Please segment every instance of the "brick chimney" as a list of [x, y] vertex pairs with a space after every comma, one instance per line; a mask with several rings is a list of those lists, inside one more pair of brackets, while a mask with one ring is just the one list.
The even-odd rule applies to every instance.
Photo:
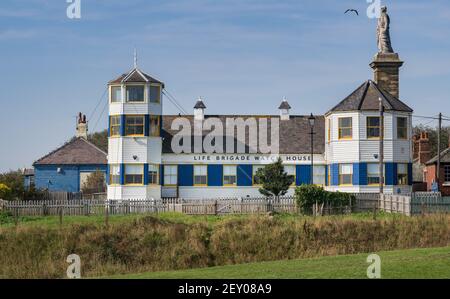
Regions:
[[431, 159], [431, 155], [429, 137], [427, 132], [421, 132], [420, 134], [416, 135], [413, 136], [413, 158], [414, 160], [418, 159], [419, 164], [424, 164]]
[[88, 125], [87, 127], [86, 115], [84, 115], [80, 112], [78, 115], [77, 120], [76, 133], [76, 137], [81, 137], [85, 139], [87, 139]]

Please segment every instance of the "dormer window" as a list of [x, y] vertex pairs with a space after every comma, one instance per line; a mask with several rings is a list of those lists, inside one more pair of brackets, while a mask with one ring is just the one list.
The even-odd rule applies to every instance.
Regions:
[[122, 100], [122, 91], [121, 86], [112, 86], [111, 89], [111, 97], [110, 95], [111, 101], [112, 103], [119, 102], [123, 101]]
[[158, 85], [151, 85], [150, 88], [150, 102], [153, 103], [160, 103], [161, 97], [161, 87]]
[[129, 102], [145, 102], [144, 95], [144, 86], [138, 85], [136, 86], [127, 86], [126, 89], [126, 101]]

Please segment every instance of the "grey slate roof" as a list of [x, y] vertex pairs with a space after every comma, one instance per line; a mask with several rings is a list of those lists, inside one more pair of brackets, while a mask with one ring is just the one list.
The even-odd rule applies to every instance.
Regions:
[[198, 101], [197, 99], [196, 105], [195, 103], [194, 109], [206, 109], [206, 107], [204, 103], [200, 98]]
[[291, 109], [291, 107], [287, 101], [288, 100], [283, 100], [278, 108], [279, 109]]
[[[279, 120], [280, 129], [279, 136], [279, 148], [280, 154], [306, 154], [310, 153], [310, 127], [308, 119], [309, 116], [302, 116], [292, 115], [289, 120]], [[173, 137], [178, 131], [171, 129], [172, 122], [181, 116], [176, 115], [163, 115], [163, 126], [162, 130], [163, 144], [163, 153], [173, 153], [171, 149], [171, 142]], [[316, 116], [316, 120], [314, 128], [314, 153], [323, 155], [325, 146], [325, 123], [324, 116]], [[206, 115], [205, 120], [211, 117], [219, 118], [223, 123], [225, 129], [226, 118], [242, 118], [245, 120], [250, 117], [258, 120], [262, 118], [279, 118], [278, 115], [255, 116], [249, 115]], [[268, 144], [271, 144], [270, 131], [271, 133], [271, 124], [270, 119], [267, 122], [267, 127], [268, 137], [267, 135]], [[186, 118], [190, 121], [192, 130], [194, 127], [194, 122], [192, 114], [180, 118]], [[234, 142], [235, 148], [237, 154], [237, 142], [236, 138]], [[246, 131], [246, 142], [248, 143], [248, 128]], [[223, 141], [224, 150], [226, 147], [226, 137]], [[204, 131], [203, 136], [207, 135], [210, 131]], [[191, 142], [192, 149], [194, 145], [193, 136]], [[245, 152], [248, 153], [248, 145], [247, 143]]]
[[375, 82], [368, 80], [361, 85], [353, 92], [328, 112], [345, 111], [377, 110], [379, 110], [379, 98], [382, 97], [383, 106], [386, 111], [396, 111], [413, 112], [413, 110], [404, 103], [386, 91], [380, 88]]
[[98, 165], [107, 164], [107, 154], [93, 144], [83, 138], [79, 137], [70, 141], [36, 161], [33, 165]]
[[108, 83], [110, 84], [131, 83], [146, 83], [144, 82], [157, 83], [162, 84], [164, 87], [164, 83], [154, 78], [140, 70], [136, 68], [133, 69], [127, 73], [123, 74], [117, 78], [113, 80], [112, 80]]
[[[441, 152], [441, 163], [450, 163], [450, 147]], [[427, 162], [426, 161], [426, 165], [434, 164], [437, 163], [438, 157], [438, 155], [437, 155], [431, 159]]]

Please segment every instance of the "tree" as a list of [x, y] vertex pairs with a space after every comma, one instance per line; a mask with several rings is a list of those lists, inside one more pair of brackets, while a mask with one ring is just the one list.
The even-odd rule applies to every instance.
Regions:
[[108, 150], [108, 132], [107, 130], [103, 130], [103, 131], [92, 133], [88, 135], [88, 141], [89, 141], [105, 152], [109, 151]]
[[0, 184], [4, 184], [6, 186], [11, 190], [5, 194], [3, 194], [4, 198], [2, 199], [7, 200], [11, 200], [23, 198], [24, 192], [25, 191], [24, 184], [24, 178], [22, 172], [19, 170], [15, 171], [11, 171], [4, 173], [0, 174]]
[[99, 193], [105, 192], [106, 190], [105, 181], [105, 177], [104, 173], [99, 170], [96, 170], [96, 171], [87, 176], [86, 182], [83, 184], [82, 188], [82, 192], [86, 194]]
[[6, 185], [7, 184], [0, 183], [0, 199], [6, 199], [10, 197], [11, 192], [11, 188]]
[[262, 183], [262, 187], [258, 191], [265, 196], [281, 196], [286, 194], [289, 188], [292, 184], [294, 179], [293, 177], [288, 175], [284, 170], [281, 158], [278, 158], [278, 160], [271, 164], [267, 165], [263, 168], [259, 169], [256, 174], [257, 179]]

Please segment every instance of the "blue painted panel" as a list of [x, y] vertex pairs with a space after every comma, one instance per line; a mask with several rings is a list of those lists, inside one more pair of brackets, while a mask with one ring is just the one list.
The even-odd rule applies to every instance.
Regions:
[[393, 185], [398, 185], [398, 163], [393, 163]]
[[329, 186], [328, 176], [329, 168], [328, 170], [328, 165], [326, 165], [325, 168], [325, 186]]
[[297, 165], [296, 168], [296, 184], [299, 185], [306, 184], [310, 184], [311, 182], [311, 165]]
[[179, 186], [193, 186], [193, 165], [179, 165], [178, 168], [178, 182]]
[[160, 177], [159, 178], [160, 185], [164, 185], [164, 166], [162, 165], [160, 165], [159, 174]]
[[333, 164], [331, 165], [332, 171], [332, 185], [334, 186], [338, 186], [339, 184], [339, 164]]
[[145, 115], [144, 116], [144, 136], [149, 136], [150, 128], [150, 118], [148, 114], [147, 114]]
[[120, 136], [125, 136], [125, 115], [121, 115], [120, 118]]
[[110, 169], [110, 165], [108, 164], [106, 168], [106, 184], [109, 185], [109, 177]]
[[148, 174], [149, 166], [148, 164], [144, 164], [143, 167], [144, 176], [143, 177], [143, 181], [144, 185], [148, 185], [149, 183], [149, 176]]
[[394, 163], [390, 162], [386, 162], [385, 165], [385, 179], [386, 185], [394, 185]]
[[125, 184], [125, 175], [124, 171], [125, 167], [124, 164], [120, 164], [120, 184], [123, 185]]
[[360, 165], [359, 163], [355, 163], [354, 162], [353, 167], [352, 184], [355, 185], [359, 185], [360, 177]]
[[223, 165], [209, 165], [207, 166], [208, 180], [208, 186], [222, 186], [223, 184], [222, 179], [223, 181]]
[[367, 163], [359, 163], [359, 170], [360, 174], [359, 179], [359, 185], [366, 185], [368, 184], [367, 169], [368, 168]]
[[108, 125], [107, 132], [107, 136], [110, 137], [110, 125], [111, 121], [109, 120], [111, 120], [111, 116], [109, 116], [108, 119]]
[[237, 168], [237, 185], [240, 186], [252, 186], [252, 165], [238, 165]]
[[412, 163], [408, 163], [408, 185], [413, 185], [413, 167]]

